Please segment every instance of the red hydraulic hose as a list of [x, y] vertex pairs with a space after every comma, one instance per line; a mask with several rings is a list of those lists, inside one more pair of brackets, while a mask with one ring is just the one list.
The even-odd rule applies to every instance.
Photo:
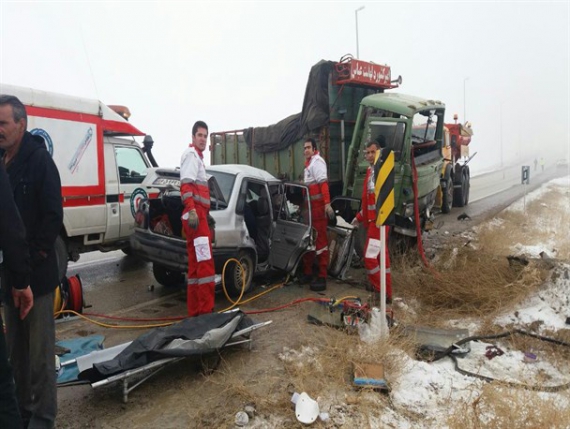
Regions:
[[418, 248], [420, 256], [425, 267], [429, 269], [434, 275], [434, 276], [439, 277], [439, 273], [433, 269], [426, 258], [425, 253], [423, 246], [423, 242], [422, 235], [420, 218], [418, 198], [418, 189], [417, 185], [418, 177], [414, 154], [412, 149], [411, 157], [412, 161], [412, 170], [413, 178], [412, 182], [414, 197], [414, 215], [416, 227], [417, 241]]
[[423, 244], [421, 226], [419, 209], [418, 196], [418, 189], [417, 185], [418, 177], [413, 148], [412, 149], [411, 157], [412, 165], [412, 176], [413, 174], [412, 182], [414, 197], [414, 214], [416, 230], [417, 238], [417, 242], [418, 248], [422, 261], [426, 267], [430, 266], [425, 255]]

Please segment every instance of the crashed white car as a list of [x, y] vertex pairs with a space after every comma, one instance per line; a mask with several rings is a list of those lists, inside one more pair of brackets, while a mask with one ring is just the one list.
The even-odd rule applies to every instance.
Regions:
[[[228, 263], [225, 275], [226, 288], [231, 295], [240, 295], [242, 287], [242, 276], [245, 275], [245, 292], [250, 289], [254, 274], [264, 273], [271, 269], [278, 269], [288, 273], [294, 272], [303, 254], [307, 251], [315, 249], [315, 232], [311, 227], [311, 209], [301, 209], [307, 190], [303, 185], [282, 182], [264, 170], [244, 165], [208, 166], [211, 201], [210, 213], [215, 222], [215, 235], [213, 246], [216, 273], [221, 274], [224, 265], [229, 258], [236, 258], [242, 264]], [[157, 281], [166, 286], [182, 284], [187, 268], [186, 242], [183, 234], [181, 215], [183, 207], [180, 198], [178, 169], [150, 169], [143, 185], [161, 189], [158, 198], [142, 200], [135, 216], [135, 231], [131, 238], [131, 248], [134, 254], [153, 263], [153, 272]], [[344, 274], [352, 256], [352, 229], [340, 227], [329, 228], [329, 239], [333, 253], [329, 272], [334, 275]], [[359, 208], [361, 202], [356, 199], [344, 199], [333, 202], [333, 206], [352, 219]]]

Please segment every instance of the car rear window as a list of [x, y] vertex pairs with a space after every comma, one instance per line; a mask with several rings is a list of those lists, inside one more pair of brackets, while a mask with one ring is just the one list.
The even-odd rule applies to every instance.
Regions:
[[234, 174], [215, 171], [207, 170], [207, 173], [215, 177], [215, 178], [224, 197], [226, 203], [229, 203], [231, 194], [234, 184], [236, 177]]

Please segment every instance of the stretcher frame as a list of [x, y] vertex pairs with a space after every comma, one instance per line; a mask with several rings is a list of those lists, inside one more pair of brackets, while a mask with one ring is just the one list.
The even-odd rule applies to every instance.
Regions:
[[[167, 367], [190, 356], [176, 357], [165, 358], [155, 361], [143, 366], [120, 373], [99, 381], [90, 384], [92, 388], [96, 388], [117, 382], [122, 380], [122, 402], [127, 404], [129, 393], [149, 379]], [[260, 328], [270, 325], [272, 320], [255, 324], [241, 330], [234, 332], [230, 338], [229, 342], [225, 344], [222, 348], [243, 344], [248, 344], [251, 351], [252, 345], [252, 338], [247, 335]], [[142, 378], [137, 380], [133, 385], [131, 378], [149, 371], [151, 372]]]

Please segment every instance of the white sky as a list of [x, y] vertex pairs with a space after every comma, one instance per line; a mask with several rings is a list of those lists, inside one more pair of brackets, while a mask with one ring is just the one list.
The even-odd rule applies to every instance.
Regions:
[[190, 138], [192, 124], [199, 119], [206, 120], [212, 132], [268, 125], [300, 110], [310, 67], [321, 59], [337, 60], [346, 53], [356, 54], [355, 9], [365, 6], [358, 14], [360, 59], [391, 65], [393, 77], [403, 75], [401, 92], [444, 101], [448, 107], [446, 121], [452, 122], [453, 113], [458, 113], [462, 121], [464, 106], [475, 131], [471, 152], [478, 151], [471, 168], [481, 171], [500, 164], [501, 119], [505, 163], [527, 163], [530, 158], [543, 156], [547, 162], [569, 155], [569, 65], [570, 11], [568, 1], [504, 2], [292, 2], [166, 2], [119, 1], [109, 2], [0, 1], [0, 82], [98, 99], [108, 104], [126, 104], [132, 112], [131, 123], [155, 138], [155, 155], [160, 165], [179, 165], [179, 157]]

